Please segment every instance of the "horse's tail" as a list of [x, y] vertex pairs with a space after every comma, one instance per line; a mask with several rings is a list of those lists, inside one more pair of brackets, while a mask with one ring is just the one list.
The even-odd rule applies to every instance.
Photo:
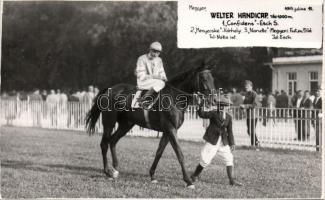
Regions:
[[86, 116], [86, 127], [87, 131], [89, 134], [90, 135], [94, 134], [95, 130], [96, 123], [99, 117], [102, 110], [100, 109], [98, 103], [97, 105], [98, 100], [102, 95], [106, 93], [108, 89], [104, 89], [100, 91], [95, 98], [94, 98], [92, 107], [91, 108], [88, 112]]

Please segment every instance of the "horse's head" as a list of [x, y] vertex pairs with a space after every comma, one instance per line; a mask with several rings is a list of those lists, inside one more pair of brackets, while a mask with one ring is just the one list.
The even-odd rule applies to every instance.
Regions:
[[213, 93], [213, 91], [215, 91], [214, 79], [213, 77], [210, 69], [204, 68], [203, 70], [199, 71], [196, 75], [196, 92], [197, 92], [201, 93], [205, 95], [209, 95]]
[[212, 75], [211, 71], [208, 67], [205, 61], [204, 60], [199, 67], [195, 67], [185, 72], [183, 72], [173, 77], [169, 82], [171, 85], [188, 93], [200, 93], [204, 95], [205, 96], [212, 94], [215, 89], [214, 83], [214, 79]]

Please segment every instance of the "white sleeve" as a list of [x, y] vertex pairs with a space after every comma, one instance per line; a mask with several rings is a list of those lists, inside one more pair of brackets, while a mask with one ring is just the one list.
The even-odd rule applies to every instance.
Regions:
[[159, 74], [163, 79], [167, 81], [167, 79], [163, 64], [162, 60], [160, 58], [159, 63]]
[[136, 68], [135, 73], [136, 77], [142, 81], [150, 77], [151, 76], [147, 74], [147, 71], [146, 66], [144, 61], [140, 56], [138, 59]]

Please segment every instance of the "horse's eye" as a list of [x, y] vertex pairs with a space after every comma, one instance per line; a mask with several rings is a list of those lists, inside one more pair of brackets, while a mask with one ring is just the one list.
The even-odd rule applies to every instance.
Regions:
[[200, 79], [205, 82], [209, 80], [208, 79], [206, 75], [202, 75], [201, 74]]

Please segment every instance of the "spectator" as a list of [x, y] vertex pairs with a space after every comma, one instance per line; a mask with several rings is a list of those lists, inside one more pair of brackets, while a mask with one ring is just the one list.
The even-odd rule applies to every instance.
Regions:
[[233, 106], [240, 106], [243, 102], [243, 96], [239, 93], [238, 93], [236, 88], [232, 88], [232, 94], [230, 98], [233, 103]]
[[83, 98], [87, 91], [87, 89], [85, 86], [84, 88], [81, 92], [80, 90], [80, 100], [82, 103], [83, 99]]
[[245, 88], [246, 91], [244, 101], [242, 105], [241, 106], [242, 109], [246, 109], [247, 121], [247, 132], [251, 139], [251, 145], [254, 146], [259, 146], [260, 144], [258, 139], [257, 138], [255, 130], [256, 130], [257, 118], [257, 112], [255, 108], [259, 106], [259, 103], [256, 92], [253, 89], [253, 84], [251, 81], [247, 80], [244, 82]]
[[75, 128], [79, 127], [78, 126], [79, 117], [79, 113], [77, 108], [79, 108], [79, 99], [76, 95], [72, 94], [72, 92], [71, 90], [68, 94], [68, 102], [69, 100], [68, 109], [68, 127], [71, 127], [72, 125], [72, 119], [74, 120], [73, 123]]
[[[262, 107], [263, 101], [265, 98], [266, 100], [266, 96], [263, 92], [263, 90], [264, 89], [260, 88], [257, 90], [257, 94], [258, 106], [261, 107]], [[258, 116], [263, 116], [263, 111], [267, 111], [264, 109], [265, 110], [261, 109], [258, 109]], [[262, 120], [261, 117], [260, 120]]]
[[2, 99], [7, 99], [8, 97], [8, 93], [4, 91], [3, 93], [2, 91], [1, 98]]
[[41, 95], [40, 94], [39, 89], [35, 89], [33, 93], [30, 95], [29, 96], [29, 101], [38, 102], [42, 101], [43, 100]]
[[45, 90], [43, 90], [41, 96], [42, 96], [42, 100], [45, 101], [46, 101], [47, 95], [47, 91]]
[[310, 98], [311, 102], [314, 102], [315, 98], [315, 95], [313, 93], [311, 96], [310, 94], [309, 100]]
[[59, 102], [60, 111], [63, 115], [64, 114], [67, 112], [67, 108], [68, 98], [66, 94], [64, 93], [66, 92], [63, 92], [58, 94]]
[[96, 95], [100, 92], [99, 91], [98, 87], [94, 87], [94, 96], [98, 96]]
[[[239, 93], [238, 93], [236, 88], [232, 88], [232, 94], [230, 98], [230, 99], [232, 102], [234, 107], [236, 107], [240, 106], [243, 102], [243, 96]], [[234, 118], [237, 119], [242, 119], [243, 113], [243, 111], [239, 109], [237, 109], [235, 108]]]
[[51, 120], [51, 125], [56, 127], [57, 125], [58, 109], [57, 111], [59, 100], [53, 89], [52, 89], [47, 97], [46, 101], [47, 105]]
[[89, 86], [88, 87], [88, 91], [84, 94], [82, 102], [86, 105], [87, 109], [88, 107], [90, 108], [95, 95], [94, 94], [94, 89], [92, 85], [91, 85]]
[[269, 92], [266, 98], [267, 99], [266, 103], [266, 107], [272, 109], [274, 109], [276, 107], [277, 103], [275, 98], [272, 93], [273, 92]]
[[303, 116], [302, 125], [302, 140], [309, 139], [310, 135], [311, 116], [311, 110], [313, 106], [312, 102], [310, 98], [310, 93], [307, 89], [304, 93], [304, 95], [303, 99], [301, 103], [301, 107], [305, 109], [302, 112], [302, 118]]
[[94, 97], [94, 89], [92, 85], [88, 86], [88, 91], [83, 95], [82, 102], [82, 113], [87, 113], [90, 108], [91, 108]]
[[16, 117], [17, 113], [17, 108], [16, 97], [11, 95], [6, 92], [3, 92], [1, 96], [1, 102], [0, 100], [1, 106], [6, 108], [4, 113], [3, 113], [5, 118], [7, 122], [5, 123], [8, 125], [13, 125], [13, 121]]
[[276, 97], [276, 108], [280, 108], [277, 111], [277, 116], [282, 117], [280, 118], [287, 117], [287, 114], [285, 108], [288, 108], [289, 106], [289, 98], [285, 91], [283, 90], [281, 90], [281, 94]]
[[29, 96], [29, 102], [30, 109], [32, 114], [33, 126], [40, 127], [41, 127], [41, 122], [42, 106], [43, 108], [42, 104], [43, 100], [41, 95], [39, 89], [35, 89], [33, 93], [30, 95]]
[[46, 100], [48, 94], [46, 90], [42, 90], [41, 96], [43, 101], [42, 106], [42, 114], [44, 119], [48, 118], [47, 117], [47, 107], [46, 103], [43, 103], [47, 101]]
[[297, 136], [299, 141], [301, 140], [302, 130], [302, 122], [301, 120], [302, 116], [302, 112], [300, 108], [302, 107], [303, 93], [301, 90], [298, 90], [295, 95], [292, 99], [293, 103], [292, 104], [294, 108], [296, 108], [293, 113], [294, 120], [295, 124], [295, 128], [297, 133]]
[[56, 91], [55, 97], [56, 96], [58, 102], [60, 102], [61, 91], [62, 90], [58, 89]]
[[317, 109], [313, 117], [315, 120], [314, 126], [315, 126], [316, 144], [316, 149], [318, 152], [320, 147], [319, 144], [319, 137], [322, 132], [321, 128], [322, 128], [321, 124], [322, 114], [322, 104], [321, 89], [319, 88], [316, 92], [314, 102], [313, 101], [313, 106], [316, 110]]
[[83, 96], [84, 92], [82, 92], [79, 90], [77, 90], [73, 95], [79, 99], [79, 102], [82, 102], [83, 100]]
[[275, 108], [277, 103], [276, 100], [271, 91], [267, 93], [266, 100], [267, 116], [267, 120], [265, 121], [263, 121], [263, 125], [266, 125], [266, 121], [267, 122], [269, 118], [273, 118], [273, 124], [275, 124]]
[[260, 88], [257, 93], [258, 100], [260, 103], [261, 105], [262, 103], [262, 102], [265, 96], [263, 92], [263, 90], [264, 89]]

